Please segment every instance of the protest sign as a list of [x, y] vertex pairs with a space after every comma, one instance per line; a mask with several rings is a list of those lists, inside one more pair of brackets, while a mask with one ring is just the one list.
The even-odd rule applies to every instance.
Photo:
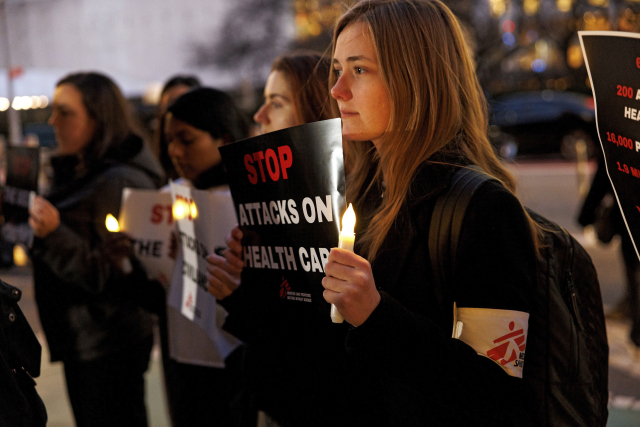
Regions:
[[120, 229], [134, 239], [133, 252], [144, 268], [149, 279], [158, 279], [164, 283], [168, 283], [172, 277], [174, 262], [169, 256], [171, 237], [174, 227], [171, 210], [172, 202], [170, 193], [153, 190], [124, 188], [119, 218]]
[[322, 296], [324, 289], [321, 284], [330, 249], [337, 246], [340, 227], [340, 216], [345, 209], [343, 153], [340, 119], [332, 119], [277, 131], [221, 147], [220, 151], [226, 168], [240, 227], [244, 234], [243, 240], [245, 267], [242, 274], [242, 286], [250, 287], [265, 304], [274, 299], [297, 305], [305, 305], [328, 318], [329, 306]]
[[30, 201], [38, 190], [38, 180], [40, 164], [39, 147], [20, 147], [8, 146], [6, 150], [6, 184], [2, 189], [2, 199], [0, 204], [4, 223], [2, 227], [2, 240], [11, 244], [20, 243], [30, 246], [33, 236], [31, 229], [28, 224], [29, 212], [28, 212]]
[[[211, 192], [193, 189], [187, 186], [171, 183], [171, 194], [174, 206], [173, 211], [177, 227], [179, 251], [168, 297], [168, 304], [181, 312], [184, 316], [203, 328], [219, 347], [226, 337], [219, 331], [227, 314], [222, 307], [217, 305], [216, 300], [206, 289], [206, 257], [218, 248], [225, 247], [225, 237], [236, 224], [236, 219], [231, 196], [228, 190]], [[229, 352], [234, 348], [235, 340], [227, 339]]]
[[579, 35], [595, 101], [597, 127], [608, 175], [610, 179], [626, 225], [638, 254], [637, 242], [640, 235], [640, 48], [640, 34], [602, 31], [580, 31]]

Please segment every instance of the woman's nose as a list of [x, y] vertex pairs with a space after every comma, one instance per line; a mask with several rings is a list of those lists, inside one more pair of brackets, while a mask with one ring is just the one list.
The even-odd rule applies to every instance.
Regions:
[[351, 92], [348, 83], [342, 74], [335, 83], [331, 90], [331, 95], [334, 99], [339, 100], [349, 100], [351, 97]]
[[263, 125], [268, 124], [268, 118], [266, 112], [266, 104], [263, 104], [259, 109], [254, 115], [253, 118], [255, 122]]

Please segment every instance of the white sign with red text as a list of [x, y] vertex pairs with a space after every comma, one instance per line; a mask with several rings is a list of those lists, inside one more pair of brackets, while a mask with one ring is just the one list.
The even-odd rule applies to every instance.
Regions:
[[216, 303], [216, 299], [207, 291], [206, 264], [206, 257], [218, 248], [226, 246], [225, 237], [237, 223], [234, 207], [230, 192], [226, 190], [213, 192], [198, 190], [182, 185], [171, 183], [171, 193], [174, 206], [174, 216], [177, 228], [179, 252], [167, 303], [177, 309], [186, 317], [202, 327], [213, 340], [219, 340], [220, 328], [226, 316], [226, 311]]
[[172, 205], [170, 193], [154, 190], [124, 188], [120, 212], [118, 221], [121, 231], [125, 232], [134, 239], [134, 254], [146, 270], [149, 279], [157, 279], [164, 283], [168, 283], [173, 273], [174, 260], [169, 257], [169, 251], [171, 239], [171, 234], [174, 228], [171, 209]]

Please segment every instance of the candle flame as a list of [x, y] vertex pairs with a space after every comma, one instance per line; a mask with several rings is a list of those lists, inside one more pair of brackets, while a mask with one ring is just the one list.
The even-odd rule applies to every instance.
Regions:
[[172, 212], [174, 220], [178, 220], [182, 219], [187, 216], [187, 211], [185, 208], [185, 203], [181, 200], [176, 200], [173, 205]]
[[356, 221], [356, 217], [351, 203], [342, 217], [342, 229], [341, 234], [353, 235]]
[[198, 211], [196, 205], [194, 201], [191, 201], [190, 205], [190, 209], [191, 219], [196, 219], [198, 215]]
[[119, 232], [120, 228], [117, 220], [113, 215], [109, 214], [106, 217], [105, 224], [108, 231], [113, 232]]

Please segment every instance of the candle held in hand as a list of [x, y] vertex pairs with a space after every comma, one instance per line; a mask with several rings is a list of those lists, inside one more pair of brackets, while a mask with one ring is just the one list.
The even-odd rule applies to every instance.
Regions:
[[[355, 227], [356, 217], [351, 203], [342, 218], [342, 228], [339, 237], [339, 243], [338, 247], [353, 252], [355, 237], [354, 229]], [[331, 318], [334, 323], [342, 323], [344, 319], [337, 309], [335, 305], [331, 304]]]
[[[106, 216], [105, 225], [109, 232], [119, 232], [120, 230], [119, 224], [116, 218], [113, 215], [109, 214]], [[124, 274], [127, 275], [131, 273], [133, 269], [131, 262], [129, 258], [123, 258], [121, 262], [121, 269]]]

